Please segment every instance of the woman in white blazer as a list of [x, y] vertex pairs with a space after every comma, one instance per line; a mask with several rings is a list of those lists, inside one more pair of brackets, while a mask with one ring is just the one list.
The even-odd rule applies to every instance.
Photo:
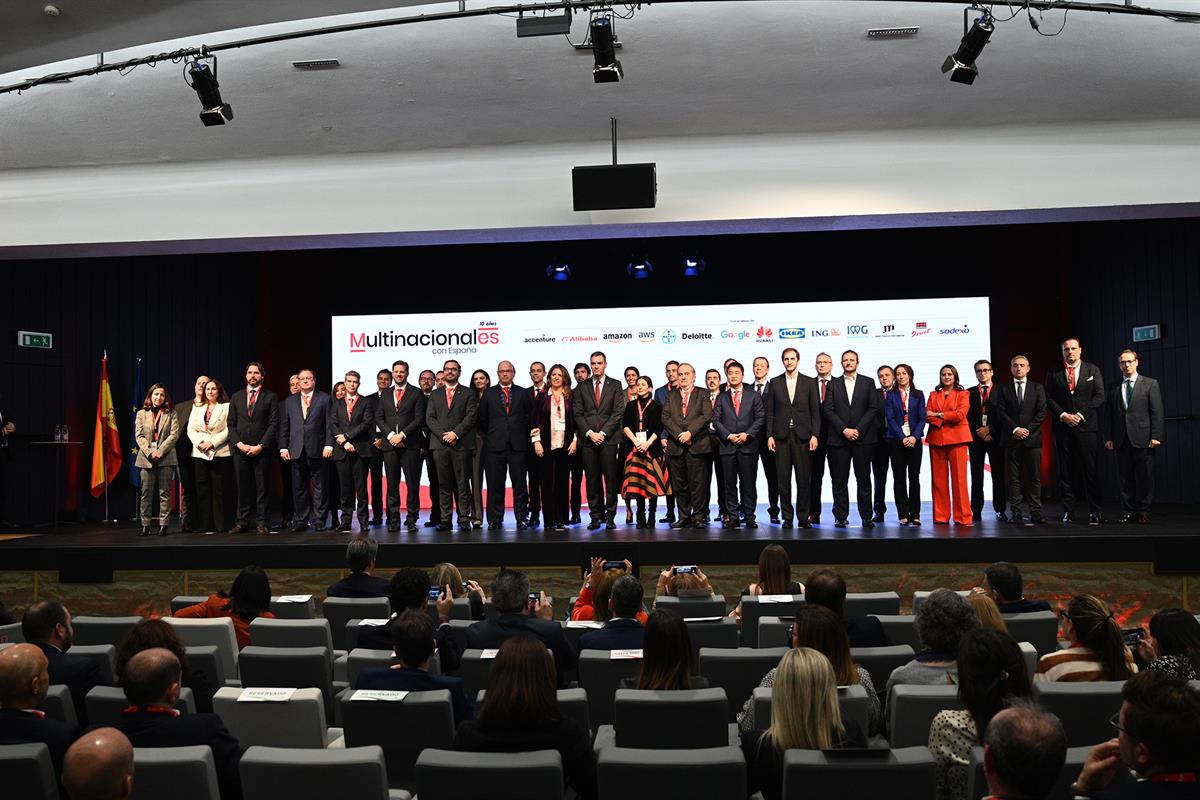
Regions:
[[223, 494], [231, 472], [231, 452], [228, 442], [228, 397], [221, 383], [215, 379], [210, 379], [204, 389], [205, 404], [194, 407], [189, 418], [188, 435], [193, 445], [193, 457], [196, 470], [197, 504], [196, 521], [200, 532], [224, 532], [227, 524]]
[[159, 382], [150, 387], [143, 404], [135, 419], [135, 438], [138, 446], [135, 463], [140, 470], [141, 480], [140, 514], [141, 536], [150, 536], [151, 521], [158, 520], [157, 534], [165, 537], [171, 511], [171, 481], [177, 462], [175, 447], [180, 435], [179, 422], [166, 388]]

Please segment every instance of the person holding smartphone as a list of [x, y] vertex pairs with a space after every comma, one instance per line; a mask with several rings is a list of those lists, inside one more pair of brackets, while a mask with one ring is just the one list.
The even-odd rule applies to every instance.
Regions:
[[680, 596], [681, 592], [686, 595], [701, 594], [705, 592], [712, 595], [713, 591], [708, 578], [697, 565], [674, 565], [660, 572], [656, 588], [656, 596]]

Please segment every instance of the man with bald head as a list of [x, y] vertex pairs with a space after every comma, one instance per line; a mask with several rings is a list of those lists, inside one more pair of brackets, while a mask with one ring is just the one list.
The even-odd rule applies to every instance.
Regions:
[[997, 713], [988, 725], [984, 739], [984, 771], [988, 788], [988, 796], [994, 798], [1044, 798], [1054, 788], [1066, 759], [1067, 743], [1062, 723], [1056, 716], [1037, 705], [1021, 700]]
[[510, 361], [501, 361], [497, 367], [497, 383], [485, 391], [479, 405], [479, 428], [484, 431], [484, 466], [487, 488], [487, 521], [489, 529], [502, 528], [505, 509], [505, 479], [507, 474], [513, 486], [513, 509], [518, 530], [526, 529], [528, 513], [528, 497], [525, 480], [531, 430], [532, 390], [514, 385], [515, 367]]
[[76, 742], [67, 752], [62, 774], [62, 782], [72, 800], [124, 800], [132, 794], [134, 766], [133, 748], [128, 738], [115, 728], [104, 727], [89, 731]]
[[238, 766], [244, 750], [236, 739], [231, 735], [217, 715], [208, 713], [182, 714], [175, 709], [180, 693], [181, 666], [177, 656], [163, 648], [153, 648], [136, 653], [127, 663], [123, 672], [125, 695], [131, 706], [123, 710], [115, 727], [127, 736], [134, 747], [169, 747], [208, 745], [212, 751], [222, 800], [240, 800], [242, 795]]
[[48, 746], [56, 774], [60, 774], [67, 749], [75, 738], [75, 729], [67, 723], [47, 718], [37, 708], [45, 698], [50, 684], [47, 658], [35, 644], [21, 643], [0, 652], [0, 744], [44, 743]]

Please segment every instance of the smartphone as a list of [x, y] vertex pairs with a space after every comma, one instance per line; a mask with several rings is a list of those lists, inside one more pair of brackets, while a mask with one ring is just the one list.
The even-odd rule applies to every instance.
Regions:
[[697, 565], [685, 565], [674, 567], [674, 574], [688, 574], [695, 573], [697, 569]]
[[530, 592], [528, 596], [529, 597], [529, 601], [535, 605], [540, 601], [540, 592]]
[[1123, 629], [1122, 634], [1125, 645], [1135, 650], [1145, 636], [1145, 631], [1142, 627]]
[[603, 567], [604, 571], [614, 570], [625, 571], [626, 567], [624, 561], [605, 561]]
[[429, 601], [436, 604], [440, 596], [442, 590], [441, 587], [435, 586], [431, 586], [429, 589]]

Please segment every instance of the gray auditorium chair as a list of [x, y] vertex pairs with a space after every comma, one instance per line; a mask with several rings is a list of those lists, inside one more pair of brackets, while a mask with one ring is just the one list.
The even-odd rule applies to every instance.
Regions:
[[452, 701], [449, 690], [411, 692], [398, 701], [352, 700], [355, 689], [348, 689], [339, 694], [338, 701], [346, 748], [375, 744], [383, 748], [390, 788], [415, 790], [415, 765], [420, 752], [426, 748], [451, 749], [455, 732]]
[[787, 800], [809, 800], [821, 797], [842, 797], [853, 798], [886, 797], [890, 800], [929, 800], [935, 793], [936, 765], [927, 746], [918, 747], [848, 752], [791, 749], [784, 754], [783, 797]]
[[251, 642], [256, 646], [284, 648], [296, 648], [319, 647], [326, 649], [331, 675], [334, 660], [346, 655], [345, 651], [334, 649], [328, 619], [273, 619], [260, 617], [252, 621], [250, 625]]
[[[934, 590], [920, 590], [914, 592], [913, 596], [912, 613], [915, 615], [920, 607]], [[971, 594], [970, 590], [955, 590], [958, 595], [965, 598]]]
[[1062, 722], [1066, 735], [1068, 747], [1094, 745], [1112, 738], [1116, 733], [1108, 722], [1112, 715], [1120, 710], [1122, 704], [1121, 693], [1125, 681], [1105, 681], [1101, 682], [1037, 682], [1033, 684], [1032, 691], [1033, 700], [1058, 716]]
[[450, 615], [450, 619], [471, 620], [470, 604], [469, 597], [456, 597]]
[[73, 646], [86, 645], [109, 645], [118, 646], [133, 628], [143, 620], [141, 616], [123, 616], [113, 617], [91, 616], [77, 616], [72, 618], [72, 626], [74, 631]]
[[270, 609], [277, 619], [292, 620], [310, 620], [315, 618], [315, 598], [310, 594], [305, 601], [297, 602], [284, 602], [277, 596], [272, 597], [270, 603]]
[[[85, 706], [90, 725], [113, 725], [120, 719], [121, 711], [130, 705], [121, 687], [96, 686], [89, 691], [85, 698]], [[191, 688], [182, 687], [175, 708], [184, 714], [196, 714], [196, 709], [194, 697]]]
[[564, 780], [560, 754], [552, 749], [519, 753], [472, 753], [426, 748], [417, 759], [416, 768], [417, 796], [422, 800], [542, 800], [562, 800]]
[[202, 619], [168, 617], [162, 619], [173, 626], [186, 650], [196, 646], [215, 646], [221, 660], [221, 668], [227, 682], [238, 679], [238, 663], [239, 653], [232, 620], [228, 618]]
[[184, 608], [206, 602], [208, 596], [198, 595], [181, 595], [173, 597], [170, 602], [171, 614], [173, 615], [180, 610]]
[[58, 800], [57, 780], [48, 747], [45, 743], [39, 743], [4, 745], [0, 747], [0, 783], [10, 790], [14, 787], [19, 787], [19, 797], [23, 800]]
[[916, 627], [914, 615], [881, 615], [874, 615], [880, 622], [888, 641], [893, 645], [908, 644], [916, 651], [922, 649]]
[[636, 677], [642, 663], [640, 659], [612, 659], [609, 650], [583, 650], [579, 656], [578, 664], [579, 686], [586, 691], [589, 705], [589, 715], [593, 728], [612, 723], [614, 719], [613, 712], [613, 700], [621, 680], [627, 677], [631, 678]]
[[[587, 695], [585, 690], [581, 688], [557, 689], [556, 696], [560, 714], [564, 717], [575, 720], [585, 730], [590, 732], [592, 728], [589, 712]], [[486, 695], [486, 690], [480, 690], [476, 696], [476, 706], [477, 710], [483, 703]]]
[[73, 726], [78, 726], [78, 721], [70, 689], [65, 685], [52, 685], [48, 687], [47, 695], [37, 707], [49, 718], [65, 722]]
[[287, 702], [239, 702], [243, 689], [227, 687], [218, 690], [214, 698], [214, 711], [243, 746], [256, 745], [308, 749], [318, 749], [335, 746], [342, 735], [341, 728], [328, 727], [324, 701], [318, 689], [298, 688]]
[[727, 722], [733, 722], [743, 705], [768, 672], [777, 665], [789, 648], [751, 648], [744, 647], [736, 649], [717, 649], [703, 648], [700, 653], [698, 672], [709, 680], [710, 686], [724, 688], [727, 700]]
[[333, 798], [352, 798], [356, 800], [388, 800], [389, 796], [383, 751], [378, 745], [343, 749], [312, 750], [256, 746], [250, 747], [242, 757], [239, 766], [244, 798], [286, 798], [290, 800], [329, 800]]
[[693, 651], [693, 663], [698, 665], [700, 648], [736, 649], [740, 642], [740, 633], [736, 621], [733, 617], [725, 616], [717, 621], [707, 621], [695, 620], [687, 621], [686, 624]]
[[479, 691], [487, 688], [488, 677], [494, 658], [482, 658], [483, 650], [473, 648], [462, 652], [458, 676], [464, 681], [464, 689], [469, 697], [476, 695]]
[[348, 644], [345, 639], [346, 623], [352, 619], [381, 619], [390, 617], [391, 613], [387, 598], [347, 598], [327, 597], [322, 604], [322, 617], [328, 621], [335, 649], [342, 650], [353, 649], [354, 644]]
[[877, 692], [882, 694], [886, 689], [888, 679], [894, 669], [907, 663], [915, 657], [914, 649], [908, 645], [893, 645], [885, 647], [875, 647], [851, 648], [851, 656], [855, 664], [865, 669], [870, 675]]
[[770, 647], [790, 647], [792, 640], [792, 630], [794, 623], [794, 617], [783, 617], [766, 615], [759, 618], [758, 623], [758, 633], [757, 646], [765, 648]]
[[746, 790], [746, 764], [740, 748], [734, 745], [715, 748], [679, 750], [643, 750], [609, 747], [597, 752], [597, 781], [600, 800], [661, 800], [665, 797], [678, 798], [742, 798]]
[[94, 645], [73, 645], [69, 651], [72, 656], [88, 658], [95, 662], [99, 672], [99, 685], [112, 685], [116, 684], [115, 675], [116, 647], [111, 644], [96, 644]]
[[1041, 611], [1027, 613], [1002, 615], [1009, 634], [1018, 642], [1025, 641], [1031, 643], [1040, 655], [1057, 651], [1057, 638], [1060, 619], [1054, 611]]
[[887, 698], [888, 740], [892, 747], [900, 748], [928, 744], [931, 722], [940, 710], [962, 708], [955, 685], [910, 685], [902, 684], [893, 687]]
[[0, 644], [11, 643], [23, 643], [24, 639], [20, 622], [15, 622], [10, 624], [0, 626]]
[[600, 726], [595, 743], [597, 751], [609, 746], [640, 749], [691, 749], [716, 748], [739, 744], [736, 726], [727, 722], [727, 702], [723, 688], [692, 690], [658, 691], [617, 689], [613, 704], [614, 724]]
[[896, 591], [885, 591], [883, 592], [867, 592], [847, 593], [843, 613], [846, 618], [851, 618], [872, 615], [898, 615], [900, 611], [900, 597]]
[[[863, 686], [857, 684], [847, 687], [839, 687], [838, 694], [839, 708], [844, 722], [852, 721], [858, 724], [865, 737], [869, 731], [869, 703], [867, 693]], [[773, 687], [758, 687], [753, 690], [755, 727], [766, 730], [770, 721], [773, 698]]]
[[758, 647], [758, 622], [761, 616], [794, 617], [799, 606], [804, 603], [804, 595], [791, 595], [789, 601], [780, 603], [768, 602], [762, 602], [761, 596], [742, 596], [741, 601], [742, 636], [741, 641], [742, 647]]
[[243, 687], [310, 687], [320, 690], [324, 698], [327, 718], [334, 719], [334, 695], [346, 686], [345, 682], [333, 682], [326, 649], [321, 647], [276, 648], [252, 645], [242, 651], [239, 660], [239, 672]]
[[451, 619], [449, 623], [450, 628], [450, 632], [458, 646], [459, 652], [462, 653], [468, 649], [467, 634], [467, 629], [476, 621], [455, 619]]
[[[1066, 759], [1054, 788], [1048, 793], [1047, 798], [1071, 798], [1070, 787], [1077, 778], [1092, 747], [1071, 747], [1067, 749]], [[984, 751], [982, 747], [973, 747], [968, 772], [967, 800], [980, 800], [988, 794], [987, 783], [983, 768]]]
[[189, 669], [205, 676], [212, 686], [219, 688], [226, 685], [241, 685], [237, 680], [230, 682], [226, 680], [219, 648], [214, 645], [199, 645], [186, 648], [185, 655]]
[[720, 617], [725, 616], [728, 612], [726, 600], [723, 595], [712, 595], [714, 596], [690, 597], [662, 596], [654, 598], [654, 607], [668, 609], [685, 619]]
[[350, 687], [354, 686], [361, 671], [365, 669], [388, 667], [401, 663], [394, 655], [392, 650], [380, 650], [360, 648], [356, 648], [347, 655], [347, 681]]
[[595, 623], [592, 621], [560, 621], [563, 627], [563, 631], [564, 637], [568, 643], [576, 652], [580, 649], [579, 644], [583, 635], [592, 631], [600, 629], [604, 623]]
[[213, 754], [207, 744], [198, 746], [134, 748], [134, 777], [131, 800], [155, 800], [168, 797], [172, 800], [220, 800]]

